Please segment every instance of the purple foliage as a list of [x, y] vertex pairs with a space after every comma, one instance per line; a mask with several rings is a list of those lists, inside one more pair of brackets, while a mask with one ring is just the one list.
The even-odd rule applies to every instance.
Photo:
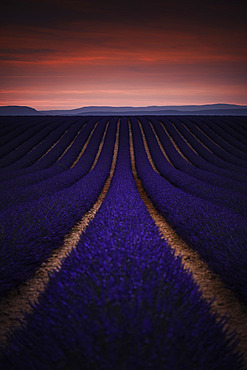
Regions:
[[[11, 178], [23, 173], [23, 168], [29, 167], [35, 164], [35, 162], [39, 161], [42, 156], [61, 138], [65, 131], [67, 131], [73, 123], [69, 119], [69, 121], [65, 120], [53, 126], [53, 130], [51, 130], [51, 126], [46, 126], [43, 135], [43, 140], [42, 135], [38, 134], [28, 142], [28, 145], [23, 145], [21, 149], [23, 148], [25, 152], [23, 157], [19, 159], [19, 154], [18, 150], [10, 153], [10, 155], [13, 154], [14, 159], [14, 163], [7, 166], [1, 170], [1, 179]], [[7, 159], [3, 158], [2, 160], [4, 161]], [[26, 169], [27, 172], [30, 169]], [[42, 166], [39, 167], [42, 169]]]
[[246, 258], [246, 242], [247, 231], [246, 220], [239, 215], [232, 213], [220, 206], [199, 198], [183, 191], [175, 187], [153, 170], [146, 155], [139, 127], [137, 122], [133, 117], [132, 121], [133, 133], [137, 171], [145, 190], [157, 209], [176, 231], [193, 249], [197, 250], [200, 255], [208, 264], [211, 269], [219, 274], [228, 287], [236, 292], [244, 302], [247, 302], [247, 281]]
[[43, 140], [53, 131], [59, 126], [58, 120], [50, 122], [43, 121], [36, 126], [31, 128], [26, 132], [17, 137], [9, 143], [8, 143], [2, 148], [6, 154], [1, 158], [0, 163], [1, 167], [5, 167], [0, 171], [3, 172], [10, 171], [12, 167], [16, 161], [23, 161], [23, 157], [25, 158], [26, 154], [30, 151]]
[[[241, 174], [234, 173], [234, 177], [232, 171], [227, 170], [223, 168], [218, 167], [212, 163], [211, 163], [205, 158], [200, 155], [195, 154], [191, 147], [186, 143], [186, 141], [189, 143], [188, 137], [185, 135], [190, 132], [183, 130], [180, 131], [175, 125], [174, 119], [170, 120], [166, 118], [160, 117], [160, 121], [166, 128], [170, 135], [171, 135], [181, 151], [190, 162], [196, 167], [209, 172], [225, 178], [230, 181], [235, 181], [235, 182], [239, 181], [241, 186], [246, 189], [245, 182], [246, 184], [246, 177]], [[198, 143], [194, 137], [191, 137], [196, 147]], [[203, 155], [207, 156], [206, 148]], [[185, 139], [181, 136], [181, 132], [183, 134]]]
[[3, 192], [0, 198], [0, 203], [1, 209], [16, 207], [17, 204], [25, 202], [28, 203], [39, 198], [47, 198], [50, 194], [54, 194], [63, 189], [70, 187], [88, 173], [93, 163], [97, 153], [98, 148], [102, 139], [104, 131], [106, 127], [107, 119], [101, 120], [93, 134], [89, 143], [85, 151], [79, 160], [73, 168], [64, 171], [56, 174], [55, 170], [56, 170], [55, 166], [51, 167], [49, 173], [53, 172], [53, 176], [46, 179], [35, 184], [24, 187], [17, 186], [18, 191], [15, 191], [12, 187]]
[[[13, 117], [7, 116], [9, 117], [0, 117], [0, 126], [1, 130], [0, 137], [0, 146], [1, 144], [0, 153], [0, 157], [1, 157], [8, 153], [12, 145], [14, 149], [19, 142], [22, 143], [23, 141], [23, 136], [25, 141], [25, 136], [24, 131], [28, 132], [31, 127], [32, 129], [34, 125], [40, 125], [40, 119], [34, 119], [34, 117]], [[46, 123], [43, 121], [44, 125]], [[8, 146], [10, 143], [10, 147]], [[16, 144], [15, 139], [17, 142]], [[13, 145], [12, 143], [13, 140]]]
[[[88, 138], [95, 124], [98, 119], [94, 118], [89, 120], [82, 128], [74, 143], [64, 155], [52, 166], [48, 168], [39, 170], [39, 171], [32, 172], [32, 165], [28, 168], [19, 171], [19, 175], [17, 178], [16, 176], [10, 180], [7, 180], [0, 182], [0, 187], [1, 191], [9, 190], [15, 187], [19, 188], [24, 187], [28, 185], [38, 183], [43, 180], [50, 177], [54, 176], [62, 172], [67, 169], [69, 169], [77, 157]], [[16, 170], [12, 175], [16, 172]]]
[[[174, 186], [179, 188], [184, 191], [204, 199], [207, 199], [220, 204], [243, 216], [247, 217], [247, 196], [231, 191], [214, 186], [207, 183], [207, 177], [204, 173], [204, 182], [197, 179], [185, 173], [184, 171], [178, 170], [172, 166], [164, 156], [160, 148], [148, 121], [143, 118], [141, 121], [150, 152], [155, 165], [161, 175]], [[169, 151], [166, 145], [167, 154], [169, 155]]]
[[191, 122], [195, 123], [204, 133], [218, 145], [222, 148], [229, 153], [230, 153], [236, 157], [246, 161], [247, 159], [247, 150], [246, 146], [242, 145], [230, 135], [225, 132], [227, 131], [224, 130], [218, 125], [213, 122], [203, 118], [195, 120], [194, 118], [191, 118]]
[[229, 140], [234, 141], [234, 142], [236, 146], [241, 148], [242, 150], [246, 151], [247, 139], [247, 131], [246, 133], [247, 125], [247, 121], [246, 116], [242, 117], [231, 117], [231, 119], [228, 118], [230, 117], [218, 117], [214, 119], [215, 123], [225, 131], [227, 132]]
[[175, 257], [167, 243], [160, 237], [159, 232], [139, 195], [131, 171], [127, 120], [123, 117], [121, 121], [119, 151], [116, 168], [109, 191], [95, 217], [81, 237], [76, 249], [66, 259], [61, 269], [52, 276], [46, 290], [32, 313], [26, 317], [27, 321], [26, 327], [14, 333], [9, 346], [3, 353], [2, 362], [4, 369], [120, 369], [202, 369], [221, 369], [229, 370], [241, 368], [240, 358], [234, 351], [235, 344], [229, 344], [232, 336], [227, 340], [223, 331], [223, 322], [217, 322], [215, 315], [210, 312], [210, 307], [202, 298], [201, 293], [192, 278], [191, 274], [184, 270], [179, 257]]
[[219, 171], [216, 173], [210, 172], [210, 169], [205, 169], [203, 166], [205, 163], [202, 158], [198, 157], [189, 147], [185, 140], [174, 130], [169, 121], [166, 125], [167, 130], [169, 131], [169, 126], [171, 136], [177, 145], [181, 152], [189, 159], [190, 163], [183, 158], [178, 152], [172, 143], [170, 139], [164, 130], [163, 126], [159, 121], [154, 118], [148, 119], [151, 121], [162, 145], [165, 149], [171, 161], [176, 168], [198, 179], [207, 183], [228, 189], [234, 192], [239, 192], [247, 195], [247, 190], [245, 185], [238, 182], [233, 178], [225, 177], [220, 175]]
[[96, 165], [93, 170], [79, 180], [73, 185], [54, 194], [14, 208], [5, 211], [0, 214], [1, 230], [0, 239], [1, 243], [0, 254], [0, 296], [7, 293], [9, 290], [14, 288], [32, 276], [41, 263], [48, 258], [52, 251], [60, 246], [63, 242], [65, 236], [72, 228], [93, 205], [96, 201], [102, 189], [109, 174], [113, 153], [116, 131], [116, 122], [117, 118], [113, 118], [109, 127], [103, 148]]
[[[210, 151], [202, 144], [198, 140], [186, 127], [183, 123], [181, 123], [180, 119], [174, 118], [171, 120], [176, 127], [183, 135], [190, 144], [197, 152], [201, 158], [205, 160], [207, 164], [209, 169], [216, 170], [221, 174], [225, 177], [225, 175], [231, 178], [235, 177], [234, 178], [239, 181], [246, 182], [247, 177], [245, 172], [240, 168], [236, 168], [236, 166], [226, 162], [222, 160], [217, 156], [216, 156]], [[239, 173], [240, 169], [243, 172]], [[234, 170], [234, 175], [233, 173]]]
[[228, 152], [224, 150], [213, 141], [208, 138], [203, 132], [199, 130], [196, 124], [191, 119], [185, 118], [184, 119], [179, 121], [184, 123], [185, 125], [196, 137], [198, 139], [209, 149], [212, 154], [212, 159], [214, 154], [215, 154], [215, 159], [213, 159], [213, 163], [218, 163], [218, 161], [220, 162], [220, 166], [223, 165], [223, 168], [227, 168], [231, 169], [235, 171], [246, 171], [246, 167], [247, 165], [246, 161], [245, 161], [240, 158], [236, 158], [235, 156]]

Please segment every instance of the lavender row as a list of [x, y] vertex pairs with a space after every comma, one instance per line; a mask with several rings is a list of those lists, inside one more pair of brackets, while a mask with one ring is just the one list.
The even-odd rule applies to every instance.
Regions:
[[[60, 130], [61, 122], [59, 119], [49, 125], [45, 125], [42, 129], [37, 131], [35, 135], [31, 137], [27, 140], [23, 139], [23, 143], [14, 150], [10, 149], [7, 155], [0, 160], [0, 165], [5, 168], [1, 169], [1, 173], [2, 173], [17, 169], [25, 166], [27, 158], [29, 158], [32, 152], [36, 152], [38, 147], [42, 147], [44, 142], [48, 140], [50, 145], [50, 137], [52, 138], [57, 135], [57, 130]], [[53, 144], [53, 140], [51, 144]]]
[[246, 131], [243, 127], [241, 127], [240, 121], [240, 117], [238, 116], [221, 116], [213, 117], [207, 116], [209, 117], [203, 117], [203, 118], [214, 122], [225, 134], [228, 138], [229, 142], [235, 143], [233, 144], [237, 146], [237, 147], [240, 146], [241, 150], [246, 151], [246, 146], [247, 142]]
[[[28, 124], [19, 124], [18, 129], [17, 127], [16, 133], [12, 132], [10, 126], [9, 128], [8, 135], [1, 136], [0, 158], [2, 159], [2, 157], [7, 156], [11, 151], [15, 150], [26, 141], [33, 136], [38, 132], [45, 126], [44, 121], [42, 126], [42, 123]], [[1, 167], [4, 167], [4, 162], [3, 164]]]
[[10, 134], [19, 126], [21, 120], [22, 122], [23, 120], [23, 118], [19, 120], [17, 120], [14, 116], [14, 120], [12, 116], [1, 116], [0, 119], [0, 142], [2, 145], [2, 138]]
[[[59, 133], [62, 135], [57, 143], [52, 147], [48, 151], [45, 155], [33, 163], [31, 166], [23, 168], [16, 170], [12, 170], [10, 166], [8, 174], [11, 179], [13, 174], [15, 179], [19, 176], [23, 176], [26, 173], [31, 174], [32, 172], [39, 171], [46, 168], [50, 167], [54, 164], [70, 143], [71, 141], [77, 133], [80, 128], [84, 125], [84, 122], [79, 121], [73, 124], [70, 128]], [[47, 140], [50, 140], [50, 144], [52, 139], [52, 138], [48, 136]], [[23, 157], [23, 162], [25, 159]], [[58, 136], [58, 131], [57, 134]]]
[[37, 118], [36, 119], [28, 117], [13, 117], [9, 116], [11, 117], [4, 117], [4, 122], [0, 122], [1, 127], [0, 142], [0, 146], [4, 145], [17, 137], [21, 134], [23, 133], [23, 131], [28, 129], [35, 124], [39, 123], [41, 120]]
[[246, 139], [247, 131], [247, 121], [246, 116], [240, 116], [239, 118], [238, 116], [238, 120], [237, 122], [238, 126], [241, 130], [241, 131]]
[[[240, 142], [236, 140], [233, 140], [232, 136], [228, 135], [222, 128], [220, 128], [218, 124], [214, 121], [202, 118], [195, 121], [194, 121], [198, 127], [205, 132], [206, 136], [207, 135], [226, 151], [239, 158], [246, 161], [247, 159], [247, 147]], [[193, 120], [192, 117], [191, 120]]]
[[[171, 121], [163, 117], [159, 117], [159, 120], [162, 124], [167, 130], [181, 151], [188, 160], [195, 166], [201, 169], [226, 178], [236, 182], [242, 183], [242, 186], [245, 187], [244, 185], [246, 181], [246, 176], [240, 173], [234, 172], [234, 173], [228, 169], [218, 167], [209, 161], [207, 160], [207, 156], [205, 155], [205, 158], [199, 154], [196, 154], [193, 149], [188, 145], [189, 141], [187, 136], [185, 132], [180, 131]], [[199, 143], [197, 141], [192, 135], [192, 139], [195, 145]], [[204, 154], [208, 154], [207, 153], [205, 148], [204, 147]], [[200, 152], [197, 147], [195, 147], [196, 151]], [[172, 118], [172, 122], [174, 122], [174, 118]]]
[[109, 128], [104, 145], [98, 160], [94, 169], [85, 176], [70, 187], [54, 194], [32, 202], [6, 211], [0, 214], [1, 226], [1, 231], [0, 238], [1, 242], [0, 255], [0, 296], [7, 294], [9, 290], [13, 289], [31, 277], [41, 264], [44, 261], [48, 258], [52, 251], [62, 245], [65, 236], [73, 227], [93, 205], [97, 199], [102, 189], [109, 174], [113, 154], [116, 131], [116, 119], [113, 119]]
[[132, 118], [133, 133], [135, 149], [135, 155], [138, 174], [149, 197], [157, 209], [181, 237], [194, 249], [198, 252], [202, 259], [206, 261], [209, 267], [220, 276], [223, 282], [231, 289], [246, 303], [247, 301], [247, 295], [246, 246], [247, 233], [246, 222], [242, 217], [234, 213], [230, 214], [226, 209], [221, 206], [189, 194], [172, 185], [153, 170], [146, 155], [138, 123]]
[[[228, 208], [233, 212], [236, 212], [243, 216], [247, 216], [247, 197], [237, 193], [208, 184], [193, 177], [187, 174], [183, 171], [178, 170], [172, 166], [164, 156], [159, 146], [152, 129], [146, 119], [142, 119], [142, 127], [144, 131], [151, 156], [157, 169], [162, 176], [174, 186], [188, 193], [210, 201], [218, 203]], [[169, 156], [169, 152], [167, 149], [167, 153]]]
[[[16, 130], [10, 132], [10, 129], [9, 131], [9, 135], [5, 135], [2, 139], [1, 143], [0, 156], [1, 158], [8, 155], [11, 151], [16, 150], [16, 148], [22, 144], [33, 136], [43, 128], [47, 124], [44, 120], [41, 122], [36, 122], [35, 120], [32, 122], [27, 122], [29, 123], [24, 122], [23, 125], [20, 121], [19, 125]], [[1, 165], [2, 167], [6, 164], [1, 159], [2, 164]]]
[[213, 155], [218, 159], [216, 160], [221, 162], [223, 160], [225, 163], [226, 168], [231, 168], [231, 167], [235, 170], [244, 171], [246, 168], [247, 162], [241, 159], [242, 158], [237, 158], [233, 155], [227, 152], [215, 144], [215, 142], [209, 139], [203, 132], [199, 130], [195, 123], [186, 117], [179, 121], [184, 124], [197, 139], [203, 143], [212, 154]]
[[159, 232], [139, 195], [131, 172], [128, 136], [128, 125], [126, 119], [121, 119], [119, 151], [116, 168], [108, 193], [95, 217], [82, 236], [77, 246], [66, 259], [61, 269], [52, 276], [46, 290], [35, 307], [32, 314], [26, 316], [26, 327], [14, 333], [8, 349], [3, 352], [2, 361], [5, 369], [68, 369], [153, 369], [198, 369], [223, 368], [227, 370], [241, 368], [240, 358], [234, 351], [234, 343], [230, 345], [231, 335], [227, 340], [223, 328], [223, 321], [217, 322], [215, 315], [210, 312], [210, 307], [202, 298], [201, 293], [188, 272], [184, 270], [179, 257], [175, 257], [165, 240], [160, 238]]
[[[29, 167], [34, 166], [34, 170], [45, 168], [37, 163], [42, 159], [43, 164], [46, 165], [46, 159], [47, 158], [43, 159], [46, 155], [52, 148], [60, 140], [73, 124], [71, 121], [64, 120], [66, 121], [62, 124], [55, 128], [55, 130], [51, 133], [35, 147], [31, 150], [19, 160], [17, 158], [17, 154], [13, 153], [16, 157], [17, 160], [13, 164], [8, 166], [1, 170], [1, 176], [0, 178], [4, 180], [9, 179], [15, 178], [20, 175], [22, 175], [29, 172]], [[51, 159], [54, 161], [57, 157]], [[47, 164], [49, 167], [49, 162]]]
[[[69, 119], [63, 118], [59, 123], [59, 124], [54, 131], [50, 132], [50, 134], [46, 136], [38, 142], [35, 146], [30, 147], [28, 153], [24, 157], [17, 161], [6, 169], [8, 171], [12, 171], [16, 169], [27, 168], [25, 167], [30, 166], [30, 161], [32, 164], [37, 161], [49, 151], [69, 130], [72, 127], [79, 121], [79, 118], [73, 119]], [[31, 160], [28, 159], [28, 156], [32, 156], [35, 157]], [[33, 151], [36, 154], [32, 154]]]
[[[229, 121], [229, 117], [222, 117], [216, 119], [217, 124], [221, 127], [233, 138], [234, 138], [241, 143], [246, 147], [247, 142], [246, 129], [247, 122], [246, 121], [246, 117], [234, 117], [230, 120]], [[237, 124], [237, 131], [236, 128], [236, 122]], [[234, 124], [233, 122], [234, 119]], [[242, 126], [241, 124], [242, 121]]]
[[35, 184], [24, 187], [20, 187], [18, 183], [16, 188], [11, 187], [10, 189], [6, 186], [6, 190], [1, 193], [0, 200], [0, 208], [2, 209], [15, 207], [20, 203], [26, 203], [31, 202], [36, 199], [40, 199], [47, 196], [55, 193], [61, 190], [71, 186], [87, 174], [92, 166], [105, 130], [108, 119], [102, 119], [95, 130], [85, 151], [75, 166], [56, 174], [54, 170], [54, 166], [50, 168], [51, 176]]
[[[85, 119], [78, 119], [74, 122], [65, 122], [61, 127], [57, 128], [56, 133], [54, 131], [53, 139], [51, 136], [44, 140], [43, 145], [48, 150], [30, 166], [28, 168], [27, 172], [36, 171], [52, 166], [63, 153], [75, 136], [80, 128], [85, 124]], [[53, 142], [51, 146], [46, 142], [46, 146], [44, 143], [49, 140], [50, 144]], [[41, 144], [39, 150], [44, 150], [44, 148], [41, 149]], [[24, 170], [26, 172], [26, 166]], [[19, 172], [22, 174], [24, 172]], [[16, 170], [15, 173], [16, 175]]]
[[[24, 117], [18, 119], [13, 120], [13, 117], [5, 117], [1, 117], [0, 122], [0, 144], [1, 146], [5, 145], [8, 141], [10, 141], [17, 136], [22, 132], [22, 127], [26, 128], [25, 127]], [[29, 127], [27, 123], [27, 128]], [[2, 119], [4, 118], [4, 122]], [[17, 132], [16, 134], [14, 133]]]
[[244, 171], [244, 169], [223, 160], [210, 151], [207, 147], [204, 146], [187, 126], [178, 119], [174, 118], [173, 117], [172, 121], [174, 124], [192, 146], [197, 152], [199, 155], [212, 164], [220, 169], [227, 169], [227, 170], [232, 172], [233, 171], [237, 173], [238, 175], [239, 171], [245, 172]]
[[[230, 124], [234, 125], [234, 117], [229, 118], [226, 121], [224, 126], [222, 125], [222, 121], [216, 118], [212, 119], [210, 119], [207, 117], [201, 117], [200, 122], [200, 124], [202, 124], [204, 128], [211, 131], [211, 136], [213, 137], [217, 136], [217, 140], [220, 142], [224, 143], [225, 148], [230, 151], [230, 150], [234, 151], [240, 155], [241, 155], [246, 159], [247, 155], [247, 151], [246, 144], [244, 144], [240, 141], [228, 133], [227, 132], [225, 128], [227, 127], [231, 127]], [[235, 128], [236, 132], [240, 132], [241, 131], [241, 127], [236, 123], [235, 124]], [[246, 138], [247, 136], [247, 132], [244, 133], [240, 135], [245, 135]]]
[[[174, 146], [172, 142], [159, 121], [154, 118], [149, 118], [149, 120], [153, 126], [162, 146], [166, 153], [169, 159], [175, 168], [199, 180], [217, 187], [225, 189], [242, 194], [247, 194], [247, 190], [245, 184], [241, 184], [237, 182], [232, 179], [221, 176], [218, 174], [210, 172], [208, 170], [199, 168], [200, 157], [196, 156], [187, 144], [179, 134], [175, 131], [170, 130], [173, 135], [173, 139], [182, 152], [186, 153], [190, 159], [191, 162], [193, 158], [196, 158], [196, 163], [194, 164], [185, 159], [178, 151]], [[166, 125], [166, 128], [169, 129], [169, 125]], [[202, 159], [202, 168], [204, 163]]]
[[31, 125], [28, 130], [22, 131], [14, 140], [9, 142], [4, 145], [3, 149], [6, 154], [0, 161], [1, 167], [6, 167], [12, 164], [24, 156], [36, 146], [50, 134], [55, 128], [59, 126], [59, 120], [50, 119], [50, 121], [44, 120], [36, 125], [35, 126]]
[[75, 140], [70, 147], [62, 157], [58, 159], [56, 163], [52, 166], [48, 168], [39, 170], [39, 171], [32, 172], [32, 166], [21, 170], [18, 174], [15, 170], [15, 176], [11, 179], [4, 180], [0, 183], [0, 187], [1, 191], [9, 190], [17, 186], [18, 188], [27, 186], [33, 184], [38, 183], [50, 177], [52, 177], [70, 168], [73, 164], [82, 149], [95, 125], [98, 120], [98, 118], [91, 119], [83, 126]]

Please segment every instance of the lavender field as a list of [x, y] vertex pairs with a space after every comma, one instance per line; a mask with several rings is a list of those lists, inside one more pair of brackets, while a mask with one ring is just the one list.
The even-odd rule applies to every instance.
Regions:
[[247, 369], [247, 131], [247, 118], [243, 116], [189, 116], [108, 116], [38, 116], [0, 117], [0, 307], [0, 367], [4, 369], [129, 369], [189, 369]]

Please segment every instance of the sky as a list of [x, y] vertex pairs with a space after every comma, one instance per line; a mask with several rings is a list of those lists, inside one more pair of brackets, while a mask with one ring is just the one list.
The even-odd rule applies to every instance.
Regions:
[[177, 1], [101, 0], [82, 1], [76, 0], [9, 0], [1, 4], [0, 23], [0, 105], [26, 105], [38, 109], [71, 109], [90, 105], [131, 106], [203, 104], [220, 103], [247, 105], [247, 0], [209, 0], [201, 2], [190, 0]]

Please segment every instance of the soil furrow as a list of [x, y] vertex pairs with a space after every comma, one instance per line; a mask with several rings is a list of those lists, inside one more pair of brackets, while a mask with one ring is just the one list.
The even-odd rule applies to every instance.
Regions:
[[[26, 155], [30, 153], [35, 149], [46, 140], [47, 140], [48, 137], [52, 134], [53, 134], [56, 129], [58, 129], [58, 126], [57, 126], [53, 129], [52, 130], [52, 131], [48, 133], [46, 137], [35, 145], [36, 146], [31, 147], [29, 151], [24, 155]], [[30, 138], [24, 142], [23, 143], [23, 144], [28, 143], [28, 140], [30, 140]], [[64, 121], [62, 121], [61, 124], [61, 126], [63, 122], [64, 124]], [[46, 127], [42, 128], [44, 129], [48, 128]]]
[[81, 235], [86, 229], [89, 223], [94, 217], [101, 205], [109, 189], [114, 172], [116, 164], [119, 142], [119, 131], [120, 121], [119, 119], [117, 130], [112, 163], [109, 175], [101, 192], [95, 204], [73, 228], [69, 234], [65, 237], [64, 244], [54, 251], [50, 258], [45, 262], [42, 265], [32, 278], [23, 284], [18, 289], [12, 290], [7, 297], [3, 299], [0, 308], [0, 340], [3, 345], [7, 345], [7, 336], [8, 332], [11, 332], [21, 325], [19, 320], [24, 320], [24, 316], [32, 310], [31, 306], [37, 304], [40, 296], [44, 291], [52, 273], [60, 269], [64, 260], [76, 246], [79, 240]]
[[196, 140], [207, 150], [214, 155], [216, 154], [204, 144], [191, 130], [183, 121], [180, 121], [180, 122], [184, 127], [194, 138]]
[[154, 171], [158, 173], [159, 174], [160, 174], [155, 165], [151, 156], [148, 146], [142, 126], [141, 122], [138, 119], [138, 123], [141, 131], [142, 136], [145, 149], [148, 159]]
[[109, 123], [108, 121], [104, 131], [103, 136], [98, 149], [95, 159], [90, 170], [91, 171], [93, 170], [96, 164], [101, 153], [102, 149], [105, 139], [107, 131], [109, 124]]
[[[184, 136], [177, 128], [171, 120], [168, 121], [172, 124], [174, 128], [177, 132], [182, 138], [194, 153], [198, 156], [201, 156], [198, 153], [187, 140]], [[167, 132], [166, 128], [165, 127], [165, 123], [160, 121], [159, 121], [166, 132]], [[171, 138], [170, 134], [169, 137]]]
[[[213, 140], [207, 133], [203, 131], [204, 130], [199, 127], [201, 126], [199, 126], [197, 121], [191, 121], [201, 133], [201, 134], [206, 136], [208, 140], [219, 148], [223, 150], [227, 153], [232, 154], [230, 153], [223, 147]], [[217, 136], [217, 134], [213, 134], [216, 136]], [[225, 139], [220, 138], [223, 140]]]
[[165, 126], [162, 125], [160, 121], [159, 122], [161, 125], [166, 134], [169, 138], [172, 144], [177, 151], [183, 159], [187, 161], [187, 162], [193, 166], [194, 166], [193, 163], [192, 164], [186, 156], [185, 158], [185, 156], [180, 150], [175, 142], [167, 130]]
[[151, 127], [157, 141], [161, 151], [162, 151], [163, 154], [167, 161], [169, 162], [171, 166], [175, 168], [175, 167], [171, 161], [165, 150], [165, 149], [162, 145], [154, 128], [152, 123], [150, 122], [152, 121], [148, 121]]
[[38, 159], [33, 163], [35, 164], [48, 154], [59, 142], [66, 134], [69, 130], [68, 128], [61, 136], [48, 150]]
[[71, 165], [70, 169], [71, 169], [75, 166], [82, 156], [85, 151], [86, 148], [96, 128], [99, 122], [100, 121], [97, 121], [87, 140], [80, 152], [73, 164]]
[[[212, 137], [211, 137], [199, 127], [198, 122], [194, 121], [191, 121], [201, 133], [205, 135], [210, 142], [217, 146], [217, 147], [225, 152], [227, 153], [225, 154], [229, 154], [237, 159], [240, 159], [234, 154], [233, 154], [226, 149], [221, 145], [214, 141]], [[226, 144], [231, 145], [233, 149], [235, 149], [234, 148], [231, 143], [228, 143], [224, 138], [220, 137], [220, 139], [224, 141]], [[216, 133], [209, 127], [209, 129], [213, 132], [216, 137], [218, 136], [218, 137], [220, 136]], [[244, 159], [242, 159], [240, 160], [244, 161]], [[239, 150], [238, 147], [237, 149]], [[203, 121], [202, 123], [204, 123]]]
[[76, 139], [79, 135], [85, 126], [85, 124], [78, 132], [74, 138], [64, 151], [56, 161], [55, 163], [56, 163], [63, 157], [73, 144], [74, 143]]
[[247, 366], [247, 317], [246, 308], [241, 301], [236, 298], [233, 292], [226, 288], [218, 276], [209, 270], [206, 263], [201, 260], [197, 252], [193, 251], [188, 244], [183, 241], [166, 221], [158, 212], [144, 190], [141, 182], [136, 171], [133, 142], [131, 127], [129, 122], [130, 147], [131, 163], [133, 175], [140, 195], [142, 198], [149, 212], [160, 231], [161, 237], [167, 240], [171, 248], [175, 250], [175, 255], [180, 255], [185, 268], [192, 272], [194, 279], [200, 287], [204, 298], [209, 302], [212, 303], [212, 311], [217, 313], [219, 317], [219, 320], [224, 317], [229, 318], [226, 327], [236, 332], [239, 342], [238, 349], [244, 356], [245, 365]]

